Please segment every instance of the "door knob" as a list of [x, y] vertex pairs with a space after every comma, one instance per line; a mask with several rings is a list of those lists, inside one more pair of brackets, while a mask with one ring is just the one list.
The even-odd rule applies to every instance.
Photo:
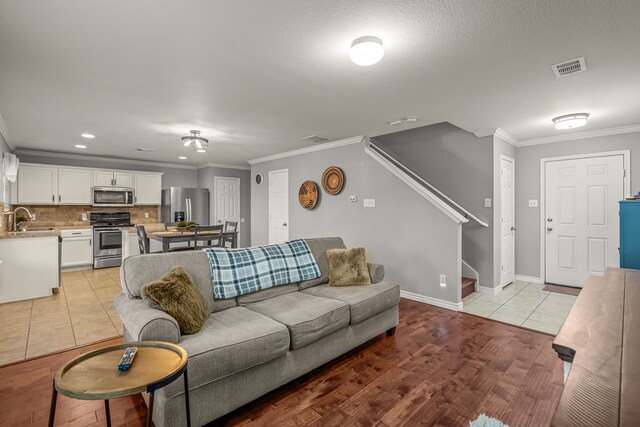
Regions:
[[548, 231], [552, 231], [552, 227], [547, 227], [546, 230]]
[[514, 227], [513, 225], [511, 228], [511, 231], [515, 231], [516, 229], [515, 225]]
[[552, 222], [552, 218], [550, 217], [548, 217], [547, 220], [547, 222]]
[[286, 227], [287, 225], [287, 223], [283, 223], [282, 225]]

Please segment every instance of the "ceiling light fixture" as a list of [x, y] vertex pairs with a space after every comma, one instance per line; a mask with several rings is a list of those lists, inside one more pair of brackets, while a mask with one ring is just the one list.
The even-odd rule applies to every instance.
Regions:
[[560, 130], [571, 129], [583, 126], [587, 123], [588, 113], [575, 113], [561, 116], [551, 119], [554, 124], [555, 128]]
[[95, 137], [95, 135], [87, 133], [83, 133], [82, 132], [81, 137], [89, 139], [94, 139]]
[[373, 36], [364, 36], [356, 39], [352, 42], [349, 54], [351, 61], [360, 66], [370, 66], [380, 61], [384, 55], [384, 49], [382, 40], [380, 38]]
[[200, 136], [200, 131], [196, 130], [190, 130], [190, 136], [185, 136], [181, 138], [182, 144], [185, 148], [191, 148], [196, 151], [203, 152], [208, 148], [208, 139], [204, 138]]
[[76, 143], [75, 148], [86, 149], [87, 147], [87, 146], [79, 144], [77, 144]]
[[204, 153], [207, 151], [204, 149], [197, 149], [199, 150], [195, 150], [200, 153]]
[[186, 160], [187, 158], [188, 157], [182, 156], [177, 157], [181, 160]]

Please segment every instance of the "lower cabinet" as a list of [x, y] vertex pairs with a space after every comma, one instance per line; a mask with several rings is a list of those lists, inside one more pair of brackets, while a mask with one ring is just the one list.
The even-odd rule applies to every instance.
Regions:
[[76, 230], [61, 230], [62, 244], [61, 268], [65, 268], [87, 266], [91, 266], [93, 262], [93, 254], [92, 229], [80, 229]]

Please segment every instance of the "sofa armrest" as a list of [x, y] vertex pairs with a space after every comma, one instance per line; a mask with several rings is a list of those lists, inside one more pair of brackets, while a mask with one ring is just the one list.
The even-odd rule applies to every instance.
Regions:
[[385, 274], [385, 270], [383, 265], [379, 264], [368, 263], [369, 274], [370, 274], [372, 284], [378, 283], [382, 281], [383, 281]]
[[180, 330], [177, 321], [171, 316], [165, 312], [151, 307], [146, 300], [140, 299], [130, 299], [123, 293], [119, 293], [114, 301], [114, 306], [122, 321], [124, 326], [134, 341], [163, 341], [176, 344], [180, 342]]

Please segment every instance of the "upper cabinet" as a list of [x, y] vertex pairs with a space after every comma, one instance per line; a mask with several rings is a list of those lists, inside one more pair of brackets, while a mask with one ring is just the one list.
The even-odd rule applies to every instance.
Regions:
[[162, 176], [156, 173], [135, 173], [135, 205], [161, 205]]
[[116, 171], [102, 170], [94, 170], [93, 175], [93, 185], [100, 187], [120, 187], [133, 188], [133, 173], [129, 172]]
[[92, 205], [92, 187], [125, 187], [134, 189], [135, 205], [161, 205], [162, 173], [129, 171], [117, 171], [75, 167], [70, 167], [34, 164], [20, 164], [16, 185], [12, 187], [13, 200], [15, 204], [35, 204], [88, 205]]

